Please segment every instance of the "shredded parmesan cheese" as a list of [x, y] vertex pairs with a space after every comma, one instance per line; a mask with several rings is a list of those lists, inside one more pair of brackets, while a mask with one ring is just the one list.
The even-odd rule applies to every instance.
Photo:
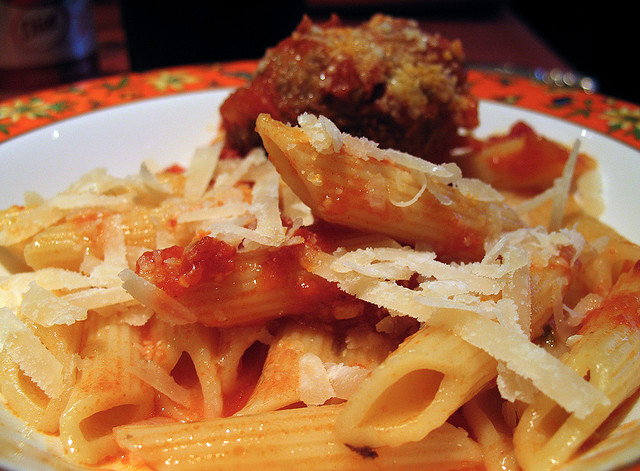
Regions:
[[116, 287], [102, 288], [91, 288], [64, 295], [59, 298], [63, 301], [78, 307], [84, 310], [92, 310], [99, 309], [104, 307], [117, 305], [129, 302], [133, 300], [132, 296], [122, 288], [121, 285]]
[[308, 137], [311, 144], [318, 152], [322, 153], [333, 152], [337, 152], [341, 149], [343, 142], [343, 137], [341, 132], [333, 122], [324, 116], [317, 117], [309, 113], [303, 113], [298, 118], [298, 122], [301, 128]]
[[299, 360], [299, 390], [300, 398], [306, 405], [320, 405], [333, 398], [348, 399], [357, 389], [370, 372], [368, 369], [358, 366], [350, 366], [339, 363], [323, 363], [319, 357], [312, 353], [304, 353]]
[[161, 393], [165, 395], [170, 399], [175, 402], [188, 408], [192, 400], [189, 390], [178, 384], [170, 374], [158, 364], [152, 361], [147, 361], [139, 360], [127, 367], [129, 372], [148, 384]]
[[8, 308], [0, 308], [0, 351], [6, 350], [11, 357], [20, 367], [23, 372], [35, 382], [48, 398], [57, 398], [63, 393], [64, 385], [63, 366], [42, 343], [32, 330], [19, 319]]
[[56, 296], [49, 291], [32, 282], [24, 296], [20, 308], [20, 313], [27, 318], [40, 325], [48, 327], [53, 325], [64, 324], [69, 325], [77, 321], [86, 319], [87, 315], [87, 310], [72, 304]]
[[116, 287], [120, 286], [120, 280], [118, 275], [123, 269], [128, 268], [128, 264], [126, 254], [126, 248], [121, 215], [115, 215], [105, 218], [103, 225], [103, 244], [104, 260], [95, 267], [91, 272], [90, 277], [97, 285], [101, 286]]
[[364, 379], [368, 376], [370, 372], [368, 369], [358, 366], [350, 366], [342, 364], [331, 363], [325, 365], [328, 377], [334, 391], [334, 397], [341, 399], [348, 399], [358, 388]]
[[317, 355], [310, 353], [304, 353], [299, 360], [299, 386], [298, 386], [300, 398], [306, 405], [320, 405], [335, 396], [335, 392], [332, 386], [326, 369], [322, 361]]
[[497, 385], [501, 395], [503, 398], [512, 403], [521, 402], [527, 404], [532, 404], [538, 390], [535, 388], [531, 382], [523, 378], [508, 368], [503, 363], [499, 363], [497, 368], [498, 374], [496, 380]]
[[196, 316], [185, 307], [171, 297], [165, 292], [143, 278], [139, 276], [131, 270], [125, 269], [120, 274], [123, 284], [123, 288], [144, 305], [150, 308], [159, 316], [169, 323], [174, 324], [191, 323], [197, 320]]
[[554, 231], [561, 227], [562, 218], [565, 212], [565, 208], [570, 192], [570, 188], [580, 148], [580, 140], [577, 139], [572, 148], [562, 174], [553, 184], [556, 189], [556, 193], [553, 202], [549, 225], [549, 230]]
[[184, 224], [192, 222], [203, 222], [203, 221], [212, 223], [218, 221], [230, 220], [241, 216], [247, 213], [250, 207], [248, 203], [242, 202], [232, 202], [232, 203], [197, 209], [196, 209], [179, 214], [177, 220], [179, 224]]
[[132, 195], [119, 195], [115, 196], [100, 194], [87, 194], [60, 194], [53, 197], [48, 203], [53, 207], [66, 210], [91, 207], [96, 208], [107, 208], [113, 210], [121, 210], [126, 207], [130, 206], [133, 202]]
[[252, 201], [250, 211], [256, 218], [256, 232], [265, 238], [269, 243], [268, 245], [278, 246], [284, 241], [285, 233], [285, 229], [282, 222], [279, 205], [279, 197], [280, 177], [271, 163], [267, 161], [264, 165], [264, 173], [263, 177], [258, 179], [252, 190]]
[[19, 307], [24, 293], [28, 290], [31, 283], [35, 283], [44, 289], [52, 291], [59, 290], [74, 290], [87, 288], [95, 286], [94, 282], [88, 277], [76, 272], [68, 270], [56, 268], [45, 268], [37, 271], [13, 274], [0, 278], [0, 306], [8, 307], [15, 310]]
[[223, 142], [218, 142], [209, 147], [201, 147], [197, 148], [193, 156], [192, 161], [187, 171], [187, 178], [185, 185], [184, 198], [188, 200], [194, 200], [200, 198], [208, 188], [218, 161], [220, 154], [222, 150]]
[[226, 171], [222, 169], [215, 174], [215, 180], [211, 189], [206, 192], [205, 197], [220, 195], [234, 187], [249, 171], [253, 166], [257, 166], [265, 162], [266, 158], [264, 151], [259, 148], [255, 148], [243, 158], [239, 164]]
[[539, 390], [551, 398], [568, 412], [580, 419], [587, 417], [596, 406], [610, 404], [609, 398], [596, 387], [578, 375], [575, 371], [555, 357], [531, 342], [523, 336], [513, 332], [487, 318], [468, 311], [441, 310], [431, 316], [429, 323], [448, 329], [469, 343], [485, 351], [523, 378], [527, 379]]

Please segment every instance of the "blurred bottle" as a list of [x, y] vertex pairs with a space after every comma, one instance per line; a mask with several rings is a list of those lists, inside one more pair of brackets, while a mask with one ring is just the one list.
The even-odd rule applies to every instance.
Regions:
[[0, 0], [0, 89], [12, 91], [26, 91], [43, 88], [96, 76], [98, 71], [97, 51], [92, 3], [88, 0]]

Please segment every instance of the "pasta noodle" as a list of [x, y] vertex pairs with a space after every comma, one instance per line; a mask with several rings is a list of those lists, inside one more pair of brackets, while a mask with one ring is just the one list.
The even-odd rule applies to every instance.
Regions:
[[491, 388], [480, 393], [464, 404], [463, 409], [464, 418], [469, 424], [472, 435], [476, 438], [482, 449], [485, 464], [487, 471], [517, 471], [521, 469], [517, 461], [512, 440], [512, 430], [503, 414], [500, 397], [496, 388]]
[[31, 197], [27, 206], [7, 209], [0, 217], [0, 243], [12, 254], [20, 271], [0, 279], [0, 352], [1, 392], [7, 408], [36, 430], [53, 435], [71, 463], [111, 470], [126, 466], [147, 470], [267, 469], [418, 470], [574, 470], [638, 460], [638, 424], [623, 414], [640, 393], [640, 249], [579, 207], [576, 181], [592, 169], [589, 157], [556, 146], [540, 148], [564, 171], [540, 172], [522, 188], [508, 184], [509, 173], [489, 164], [489, 149], [510, 162], [526, 146], [514, 135], [501, 142], [489, 140], [468, 168], [500, 185], [500, 191], [463, 173], [455, 163], [434, 164], [344, 133], [325, 117], [303, 114], [296, 127], [260, 114], [256, 128], [265, 145], [242, 156], [225, 156], [221, 137], [196, 150], [190, 166], [153, 171], [143, 164], [138, 175], [118, 179], [102, 171], [91, 172], [51, 199]]
[[640, 385], [640, 376], [636, 373], [640, 365], [640, 339], [637, 330], [639, 312], [638, 307], [637, 289], [640, 285], [640, 266], [636, 265], [633, 270], [623, 274], [600, 306], [587, 313], [587, 317], [577, 335], [580, 337], [565, 356], [564, 361], [607, 395], [610, 400], [608, 404], [598, 405], [593, 412], [586, 417], [579, 417], [558, 409], [551, 401], [539, 395], [531, 406], [526, 409], [515, 431], [514, 441], [518, 458], [530, 469], [549, 469], [570, 459], [582, 444], [591, 436], [618, 405], [636, 391]]
[[[453, 185], [460, 185], [458, 174], [443, 167], [429, 175], [401, 165], [393, 165], [383, 159], [402, 161], [403, 154], [382, 153], [370, 142], [346, 140], [339, 153], [330, 148], [322, 149], [322, 159], [315, 159], [314, 141], [309, 139], [303, 129], [289, 127], [274, 121], [269, 115], [261, 115], [256, 124], [270, 157], [287, 183], [322, 219], [360, 229], [385, 233], [405, 243], [427, 242], [439, 255], [464, 259], [476, 259], [483, 241], [494, 233], [517, 228], [521, 223], [511, 209], [490, 199], [496, 195], [489, 194], [488, 201], [469, 199]], [[393, 201], [410, 201], [417, 196], [415, 204], [393, 204]], [[347, 198], [362, 191], [366, 197], [350, 199]], [[371, 214], [379, 215], [374, 224]], [[421, 189], [423, 184], [428, 191]]]
[[358, 446], [396, 446], [412, 441], [418, 441], [443, 424], [449, 417], [488, 383], [496, 375], [496, 361], [485, 353], [441, 329], [430, 327], [424, 327], [409, 338], [380, 365], [362, 385], [346, 406], [336, 425], [338, 434], [345, 442]]
[[[333, 337], [330, 332], [296, 323], [289, 325], [285, 325], [273, 342], [270, 347], [265, 360], [261, 375], [247, 403], [237, 414], [246, 415], [273, 410], [277, 410], [300, 402], [311, 403], [315, 399], [302, 399], [307, 393], [303, 389], [304, 359], [310, 356], [321, 361], [334, 361], [336, 356], [333, 352]], [[322, 394], [316, 405], [324, 403], [327, 399]], [[311, 393], [316, 391], [311, 388]]]
[[111, 324], [108, 318], [103, 318], [93, 315], [87, 321], [83, 334], [86, 338], [85, 344], [80, 351], [82, 358], [79, 377], [70, 394], [67, 405], [60, 415], [60, 435], [64, 444], [80, 461], [93, 464], [114, 453], [117, 447], [111, 432], [113, 426], [138, 420], [146, 417], [150, 414], [153, 403], [148, 399], [152, 389], [130, 372], [127, 367], [140, 353], [137, 349], [139, 334], [136, 328], [124, 323]]
[[[444, 425], [424, 440], [397, 448], [359, 449], [342, 444], [336, 440], [332, 429], [335, 418], [342, 407], [338, 405], [314, 406], [260, 414], [254, 417], [245, 416], [222, 420], [185, 424], [169, 424], [154, 426], [124, 426], [115, 430], [116, 438], [123, 447], [133, 449], [156, 469], [171, 470], [203, 470], [246, 469], [253, 466], [274, 470], [308, 467], [319, 470], [340, 469], [361, 470], [386, 469], [409, 470], [436, 469], [445, 471], [462, 469], [477, 470], [482, 469], [482, 457], [478, 445], [467, 437], [466, 432], [449, 424]], [[262, 425], [259, 429], [255, 427], [256, 420]]]

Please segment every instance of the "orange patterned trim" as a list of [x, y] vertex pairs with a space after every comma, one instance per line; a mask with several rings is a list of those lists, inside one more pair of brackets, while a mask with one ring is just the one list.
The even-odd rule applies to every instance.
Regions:
[[[0, 102], [0, 142], [48, 124], [99, 109], [133, 102], [144, 99], [224, 87], [237, 87], [247, 82], [255, 70], [256, 62], [250, 60], [206, 65], [183, 66], [95, 79], [31, 93]], [[597, 94], [588, 94], [580, 90], [568, 89], [533, 81], [525, 77], [495, 72], [471, 70], [469, 74], [469, 82], [473, 93], [480, 98], [529, 109], [566, 120], [602, 133], [640, 149], [640, 106]]]
[[471, 70], [468, 74], [472, 92], [478, 97], [539, 112], [562, 119], [604, 134], [611, 138], [616, 139], [640, 150], [640, 106], [620, 100], [594, 93], [587, 93], [581, 90], [566, 88], [534, 81], [525, 77], [497, 72], [483, 72]]

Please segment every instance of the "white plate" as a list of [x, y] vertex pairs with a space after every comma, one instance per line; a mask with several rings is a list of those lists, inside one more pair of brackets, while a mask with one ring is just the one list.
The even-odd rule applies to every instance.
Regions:
[[[24, 191], [33, 190], [50, 197], [87, 171], [103, 166], [118, 177], [137, 172], [140, 162], [150, 159], [162, 165], [187, 162], [196, 146], [207, 142], [215, 134], [219, 121], [216, 111], [228, 90], [212, 90], [151, 99], [86, 114], [37, 129], [0, 145], [0, 163], [2, 167], [3, 182], [0, 188], [0, 208], [22, 203]], [[605, 208], [602, 219], [635, 243], [640, 243], [640, 228], [635, 222], [640, 214], [640, 209], [633, 202], [640, 176], [640, 151], [596, 132], [585, 130], [574, 124], [539, 113], [486, 101], [480, 101], [480, 126], [477, 132], [480, 136], [497, 131], [504, 131], [518, 119], [523, 119], [540, 133], [569, 146], [580, 136], [582, 150], [596, 158], [600, 165], [603, 181]]]
[[632, 147], [594, 131], [580, 127], [572, 123], [539, 113], [512, 106], [482, 101], [480, 107], [480, 120], [481, 124], [476, 133], [480, 137], [496, 131], [503, 131], [517, 120], [522, 120], [529, 124], [540, 134], [570, 147], [576, 139], [580, 139], [580, 150], [593, 157], [598, 161], [602, 182], [605, 209], [601, 219], [613, 227], [621, 234], [636, 243], [640, 243], [640, 227], [636, 222], [640, 214], [640, 208], [635, 203], [635, 196], [639, 188], [638, 183], [640, 176], [640, 152]]
[[[0, 208], [22, 203], [24, 191], [34, 190], [47, 197], [63, 189], [87, 171], [100, 167], [106, 168], [114, 175], [123, 176], [137, 172], [142, 160], [152, 160], [163, 166], [178, 163], [187, 164], [196, 146], [207, 143], [215, 134], [219, 124], [217, 110], [229, 90], [212, 90], [151, 99], [93, 112], [43, 127], [12, 139], [0, 145], [0, 163], [2, 170], [2, 184], [0, 188]], [[581, 139], [582, 150], [597, 159], [601, 169], [606, 210], [602, 218], [629, 239], [640, 244], [640, 227], [635, 223], [640, 215], [640, 210], [633, 202], [640, 176], [640, 152], [628, 146], [603, 135], [546, 115], [492, 102], [482, 101], [480, 108], [481, 125], [477, 132], [479, 136], [505, 131], [517, 120], [524, 120], [541, 134], [569, 146], [577, 139]], [[9, 470], [37, 469], [45, 471], [73, 469], [55, 458], [48, 448], [59, 449], [53, 442], [24, 428], [20, 422], [3, 409], [0, 413], [0, 467]]]

